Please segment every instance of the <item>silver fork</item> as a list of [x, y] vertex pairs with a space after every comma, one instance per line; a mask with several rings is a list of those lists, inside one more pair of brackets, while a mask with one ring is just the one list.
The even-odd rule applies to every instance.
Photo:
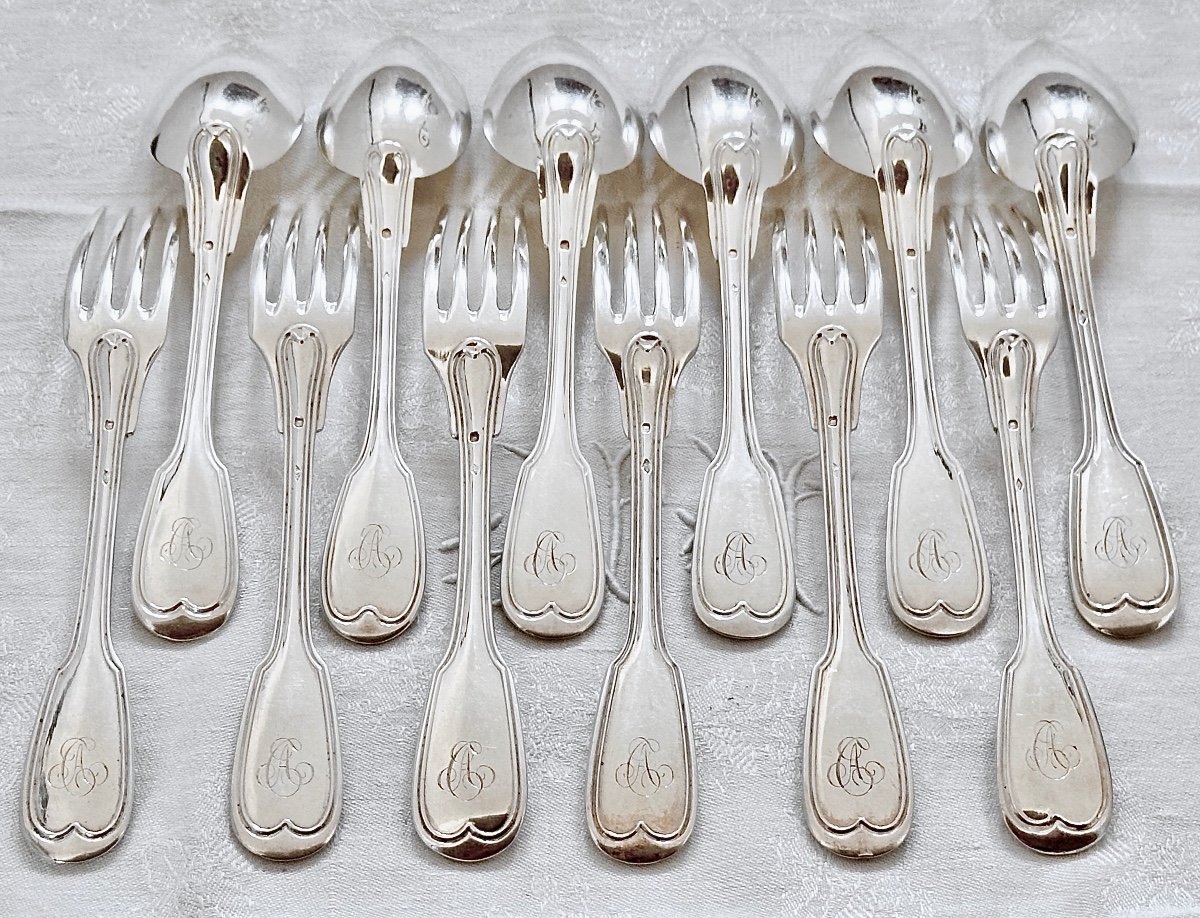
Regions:
[[515, 838], [524, 813], [525, 771], [518, 710], [511, 676], [496, 647], [493, 629], [490, 554], [490, 480], [492, 441], [500, 429], [509, 374], [524, 343], [529, 277], [529, 251], [522, 221], [514, 217], [513, 269], [510, 306], [499, 307], [497, 260], [499, 218], [490, 216], [484, 242], [482, 299], [474, 309], [468, 304], [467, 267], [472, 216], [469, 212], [460, 225], [454, 257], [451, 302], [444, 310], [438, 298], [446, 217], [442, 217], [429, 244], [425, 266], [424, 337], [427, 353], [443, 383], [449, 403], [452, 435], [459, 441], [461, 469], [460, 550], [452, 641], [433, 678], [416, 757], [414, 817], [418, 834], [431, 849], [456, 860], [480, 860], [498, 853]]
[[[1044, 580], [1036, 514], [1030, 440], [1039, 375], [1054, 346], [1062, 319], [1058, 279], [1046, 242], [1019, 212], [1013, 212], [1025, 239], [1019, 243], [1011, 222], [994, 214], [989, 217], [1002, 244], [1003, 257], [994, 260], [985, 221], [976, 214], [970, 219], [974, 262], [982, 279], [982, 298], [973, 295], [958, 223], [946, 219], [947, 239], [964, 333], [981, 367], [987, 387], [992, 421], [1000, 437], [1018, 586], [1019, 634], [1017, 649], [1004, 670], [998, 729], [998, 773], [1002, 812], [1011, 831], [1025, 844], [1044, 853], [1069, 853], [1089, 847], [1103, 835], [1112, 807], [1111, 779], [1103, 739], [1083, 679], [1065, 655], [1055, 636]], [[1013, 291], [1010, 299], [1002, 288], [1002, 273]], [[1022, 249], [1035, 253], [1034, 266], [1023, 257]]]
[[632, 210], [626, 214], [623, 253], [624, 303], [614, 311], [609, 263], [608, 225], [603, 212], [597, 217], [593, 253], [594, 312], [598, 342], [612, 363], [623, 398], [623, 425], [631, 445], [630, 627], [626, 645], [607, 672], [597, 717], [589, 778], [588, 817], [591, 836], [601, 850], [619, 860], [636, 863], [658, 861], [684, 846], [693, 827], [696, 793], [693, 741], [683, 676], [667, 649], [662, 622], [660, 576], [660, 521], [663, 442], [669, 426], [670, 401], [683, 368], [698, 346], [700, 324], [698, 254], [687, 220], [679, 218], [682, 253], [682, 312], [673, 310], [666, 232], [660, 212], [653, 210], [653, 311], [642, 312], [637, 230]]
[[323, 214], [315, 234], [308, 298], [300, 298], [297, 263], [301, 213], [297, 212], [289, 222], [281, 264], [278, 297], [272, 300], [267, 291], [278, 213], [271, 216], [256, 242], [252, 265], [250, 336], [265, 357], [274, 387], [278, 426], [285, 440], [283, 543], [275, 632], [269, 652], [253, 673], [237, 743], [232, 781], [231, 818], [236, 839], [252, 853], [274, 860], [292, 860], [320, 850], [332, 837], [339, 823], [342, 797], [340, 752], [329, 672], [313, 646], [310, 632], [309, 541], [309, 503], [315, 434], [324, 426], [327, 391], [334, 366], [353, 331], [359, 240], [358, 215], [351, 213], [344, 242], [339, 296], [333, 300], [327, 287], [326, 264], [330, 214]]
[[847, 857], [871, 857], [890, 851], [904, 842], [911, 820], [912, 799], [907, 750], [900, 717], [888, 674], [868, 644], [861, 616], [854, 544], [849, 463], [849, 433], [858, 423], [861, 383], [867, 359], [881, 335], [881, 272], [876, 242], [864, 227], [860, 241], [866, 286], [861, 301], [852, 294], [845, 239], [841, 225], [835, 220], [832, 231], [835, 284], [832, 301], [826, 297], [815, 225], [810, 213], [804, 226], [805, 296], [799, 301], [793, 295], [785, 224], [781, 217], [774, 227], [773, 251], [780, 338], [792, 354], [806, 383], [812, 424], [819, 434], [827, 540], [829, 626], [827, 650], [813, 672], [805, 740], [805, 813], [810, 831], [825, 848]]
[[[136, 223], [133, 214], [123, 216], [111, 237], [100, 232], [107, 219], [100, 211], [75, 253], [65, 300], [66, 343], [83, 368], [93, 445], [90, 509], [83, 580], [74, 632], [67, 657], [53, 675], [39, 711], [25, 773], [22, 818], [28, 836], [39, 850], [57, 862], [79, 861], [104, 853], [120, 840], [128, 823], [131, 801], [131, 742], [124, 672], [112, 646], [109, 630], [113, 555], [123, 447], [136, 425], [140, 398], [148, 369], [164, 340], [179, 247], [177, 214], [157, 212]], [[97, 259], [103, 259], [94, 296], [84, 301], [84, 274]], [[117, 272], [131, 257], [133, 264], [123, 301], [117, 297]], [[157, 279], [146, 280], [146, 267], [157, 264]]]

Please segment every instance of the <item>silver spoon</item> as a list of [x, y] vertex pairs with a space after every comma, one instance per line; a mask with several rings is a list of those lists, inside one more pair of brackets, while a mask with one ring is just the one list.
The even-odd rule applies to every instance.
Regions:
[[1036, 194], [1043, 221], [1063, 282], [1084, 414], [1084, 444], [1072, 471], [1070, 489], [1070, 568], [1075, 607], [1092, 628], [1114, 636], [1129, 637], [1154, 631], [1170, 620], [1178, 601], [1178, 576], [1174, 554], [1161, 507], [1143, 462], [1126, 446], [1115, 417], [1096, 323], [1091, 262], [1095, 250], [1096, 190], [1099, 182], [1115, 173], [1132, 155], [1136, 136], [1129, 122], [1093, 85], [1067, 72], [1040, 73], [994, 107], [982, 133], [988, 161], [994, 171]]
[[707, 198], [710, 240], [720, 271], [724, 335], [724, 411], [721, 443], [705, 475], [697, 516], [692, 565], [694, 603], [700, 619], [712, 630], [736, 638], [762, 637], [781, 629], [791, 616], [794, 594], [790, 540], [779, 481], [759, 446], [754, 418], [749, 360], [749, 264], [756, 245], [764, 191], [792, 173], [798, 140], [792, 115], [744, 64], [728, 66], [729, 55], [721, 52], [721, 62], [698, 68], [679, 81], [671, 80], [648, 120], [649, 133], [660, 155], [672, 168], [703, 186]]
[[423, 528], [414, 479], [399, 450], [395, 413], [397, 332], [399, 325], [399, 262], [408, 240], [415, 180], [444, 170], [458, 158], [470, 134], [469, 108], [459, 85], [423, 47], [409, 40], [382, 45], [334, 87], [319, 119], [318, 136], [323, 153], [335, 167], [359, 178], [374, 276], [374, 324], [373, 379], [367, 431], [360, 457], [345, 479], [329, 530], [323, 566], [323, 602], [328, 621], [343, 637], [371, 644], [394, 637], [413, 623], [423, 590], [425, 567]]
[[964, 633], [982, 622], [989, 606], [990, 580], [974, 506], [961, 466], [947, 449], [940, 422], [929, 337], [926, 256], [931, 240], [932, 203], [935, 181], [958, 170], [969, 157], [972, 145], [965, 123], [940, 97], [928, 80], [896, 67], [870, 66], [853, 72], [812, 117], [814, 137], [827, 154], [841, 165], [874, 179], [879, 189], [887, 242], [894, 255], [906, 349], [909, 400], [907, 444], [893, 469], [887, 521], [886, 558], [889, 598], [893, 611], [906, 625], [926, 634], [946, 636]]
[[252, 74], [228, 70], [192, 81], [166, 110], [150, 148], [156, 160], [183, 175], [191, 247], [195, 257], [192, 324], [183, 412], [175, 445], [154, 476], [141, 521], [134, 553], [132, 599], [139, 619], [152, 632], [173, 640], [188, 640], [207, 634], [222, 624], [231, 610], [237, 589], [238, 562], [234, 508], [227, 469], [216, 455], [212, 437], [212, 390], [217, 328], [226, 259], [236, 245], [246, 188], [252, 172], [276, 162], [290, 147], [301, 129], [301, 114]]
[[580, 634], [594, 622], [601, 609], [603, 573], [599, 516], [591, 470], [578, 445], [574, 402], [574, 330], [580, 258], [589, 233], [598, 177], [629, 165], [640, 142], [640, 121], [624, 99], [612, 90], [598, 63], [574, 42], [556, 39], [537, 43], [511, 60], [488, 94], [484, 112], [484, 132], [495, 150], [514, 164], [537, 174], [541, 201], [542, 233], [550, 261], [550, 330], [545, 394], [539, 436], [518, 475], [503, 553], [501, 598], [508, 617], [522, 630], [545, 638]]

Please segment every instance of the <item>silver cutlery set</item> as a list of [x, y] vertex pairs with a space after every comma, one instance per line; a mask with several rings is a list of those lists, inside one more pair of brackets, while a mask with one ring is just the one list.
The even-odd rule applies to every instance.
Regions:
[[[1070, 480], [1069, 577], [1077, 611], [1092, 628], [1123, 639], [1159, 629], [1177, 607], [1178, 577], [1166, 525], [1148, 475], [1117, 429], [1100, 347], [1092, 289], [1097, 187], [1133, 154], [1133, 129], [1095, 85], [1067, 71], [1014, 74], [984, 123], [980, 141], [991, 169], [1034, 194], [1042, 223], [992, 208], [934, 218], [935, 183], [967, 162], [973, 135], [932, 83], [906, 66], [866, 66], [835, 82], [810, 119], [813, 137], [831, 159], [875, 182], [895, 272], [908, 386], [908, 438], [892, 474], [885, 529], [889, 606], [905, 625], [930, 637], [959, 637], [983, 622], [993, 594], [971, 491], [942, 431], [929, 330], [928, 254], [944, 235], [964, 335], [979, 364], [1000, 446], [1015, 557], [1018, 646], [1001, 679], [997, 756], [1001, 812], [1017, 839], [1046, 854], [1080, 851], [1101, 838], [1112, 810], [1112, 786], [1101, 731], [1083, 680], [1056, 639], [1039, 539], [1031, 445], [1038, 380], [1064, 321], [1071, 328], [1086, 436]], [[641, 119], [578, 45], [542, 41], [510, 62], [484, 103], [484, 135], [501, 157], [535, 174], [548, 270], [549, 349], [540, 431], [519, 472], [503, 545], [499, 604], [515, 627], [543, 639], [580, 635], [598, 619], [606, 588], [596, 486], [576, 434], [574, 346], [582, 261], [590, 255], [595, 334], [613, 369], [630, 456], [629, 634], [601, 689], [585, 798], [589, 832], [599, 849], [626, 863], [656, 862], [682, 848], [693, 830], [699, 774], [683, 674], [667, 648], [660, 542], [664, 448], [678, 382], [701, 337], [701, 252], [686, 217], [596, 207], [599, 178], [634, 163], [641, 146]], [[285, 466], [278, 602], [271, 649], [252, 675], [234, 755], [230, 807], [234, 836], [249, 852], [278, 861], [307, 856], [329, 843], [341, 819], [342, 779], [333, 682], [310, 637], [310, 494], [316, 435], [324, 425], [330, 377], [353, 330], [361, 235], [372, 257], [373, 369], [365, 441], [337, 499], [321, 562], [321, 602], [329, 626], [352, 642], [383, 643], [411, 627], [425, 592], [425, 539], [416, 481], [401, 455], [395, 390], [403, 290], [399, 278], [417, 180], [451, 167], [470, 138], [469, 104], [452, 76], [418, 44], [391, 42], [337, 82], [318, 120], [318, 144], [330, 164], [360, 180], [361, 208], [332, 209], [306, 231], [300, 214], [272, 214], [253, 248], [248, 328], [269, 369]], [[461, 469], [459, 557], [451, 643], [433, 676], [415, 756], [413, 824], [427, 846], [456, 861], [489, 858], [514, 840], [525, 814], [526, 772], [516, 686], [494, 640], [490, 534], [492, 445], [503, 421], [508, 380], [525, 341], [532, 259], [522, 218], [468, 213], [456, 227], [442, 215], [425, 252], [423, 343], [444, 390]], [[862, 222], [788, 211], [768, 218], [779, 339], [795, 359], [820, 447], [828, 572], [828, 646], [813, 671], [803, 748], [803, 803], [809, 830], [823, 847], [846, 857], [876, 857], [902, 844], [912, 823], [913, 783], [899, 704], [864, 623], [852, 524], [850, 434], [858, 428], [865, 366], [882, 333], [885, 286], [878, 241]], [[54, 861], [79, 861], [108, 851], [124, 834], [131, 807], [131, 744], [124, 675], [108, 633], [122, 445], [135, 428], [146, 371], [163, 342], [179, 247], [179, 217], [164, 213], [98, 218], [77, 251], [66, 294], [66, 340], [84, 372], [94, 453], [86, 558], [74, 639], [43, 700], [27, 765], [22, 812], [28, 837]], [[647, 133], [665, 163], [702, 187], [719, 281], [724, 365], [722, 437], [700, 489], [691, 566], [694, 609], [707, 628], [733, 639], [765, 638], [789, 622], [795, 595], [792, 542], [779, 481], [756, 435], [750, 349], [751, 280], [765, 193], [795, 171], [803, 130], [756, 62], [723, 54], [676, 71], [647, 117]], [[238, 589], [237, 527], [229, 475], [214, 450], [211, 402], [223, 278], [254, 172], [282, 158], [301, 132], [301, 111], [248, 72], [217, 72], [190, 83], [165, 112], [150, 149], [183, 178], [194, 281], [191, 338], [178, 440], [152, 480], [134, 550], [131, 599], [138, 618], [152, 633], [181, 642], [211, 633], [229, 617]]]

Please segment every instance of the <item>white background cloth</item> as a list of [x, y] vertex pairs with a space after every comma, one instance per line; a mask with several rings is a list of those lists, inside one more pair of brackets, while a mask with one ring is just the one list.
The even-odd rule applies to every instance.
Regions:
[[[1196, 73], [1200, 7], [1184, 0], [932, 0], [609, 1], [594, 10], [580, 2], [323, 0], [208, 0], [202, 3], [0, 0], [0, 283], [4, 336], [0, 359], [0, 586], [0, 885], [6, 914], [249, 915], [789, 913], [811, 915], [1191, 915], [1200, 913], [1198, 614], [1188, 601], [1200, 575], [1196, 439], [1200, 377], [1200, 78]], [[706, 632], [692, 612], [684, 548], [707, 455], [719, 435], [720, 321], [707, 250], [703, 341], [681, 384], [666, 459], [663, 575], [668, 639], [690, 687], [699, 767], [699, 821], [689, 846], [670, 861], [638, 870], [610, 861], [589, 842], [582, 807], [593, 720], [602, 674], [625, 638], [626, 608], [611, 596], [597, 626], [579, 640], [539, 644], [496, 617], [499, 644], [516, 677], [528, 759], [529, 807], [518, 841], [491, 863], [457, 866], [424, 849], [411, 828], [413, 750], [430, 676], [448, 640], [457, 526], [457, 468], [443, 394], [423, 353], [419, 331], [419, 256], [438, 208], [520, 203], [536, 219], [534, 178], [503, 163], [477, 129], [465, 159], [448, 174], [418, 183], [412, 247], [405, 260], [400, 382], [402, 445], [419, 483], [428, 541], [428, 586], [419, 623], [400, 640], [372, 649], [334, 637], [314, 605], [314, 637], [332, 672], [344, 757], [345, 811], [336, 841], [309, 862], [272, 866], [241, 851], [228, 830], [228, 789], [234, 742], [250, 673], [270, 642], [279, 550], [281, 454], [267, 372], [246, 334], [248, 247], [274, 200], [315, 207], [354, 190], [318, 154], [311, 124], [333, 79], [389, 34], [417, 37], [451, 65], [470, 98], [477, 127], [487, 87], [511, 56], [539, 35], [571, 35], [595, 53], [644, 112], [671, 58], [704, 38], [736, 40], [757, 50], [802, 113], [844, 45], [869, 29], [917, 55], [975, 125], [988, 81], [1029, 40], [1048, 37], [1093, 63], [1120, 87], [1139, 119], [1140, 146], [1131, 164], [1102, 188], [1097, 273], [1099, 317], [1120, 421], [1158, 486], [1181, 564], [1184, 605], [1163, 633], [1124, 643], [1093, 633], [1072, 610], [1065, 563], [1067, 478], [1081, 441], [1080, 411], [1066, 332], [1043, 380], [1035, 449], [1048, 587], [1062, 643], [1085, 675], [1108, 745], [1117, 804], [1106, 838], [1085, 855], [1053, 860], [1024, 849], [1005, 829], [997, 807], [994, 734], [1000, 671], [1016, 640], [1013, 575], [998, 450], [975, 365], [962, 339], [939, 233], [931, 257], [935, 357], [948, 437], [972, 484], [993, 574], [992, 616], [976, 634], [938, 643], [907, 631], [887, 609], [882, 556], [888, 473], [902, 445], [905, 409], [898, 315], [890, 298], [883, 340], [868, 369], [854, 451], [855, 503], [866, 627], [892, 674], [910, 745], [916, 804], [912, 833], [898, 853], [866, 864], [827, 855], [806, 833], [800, 801], [800, 747], [810, 671], [826, 640], [822, 612], [800, 610], [784, 633], [764, 642], [734, 643]], [[127, 670], [135, 752], [135, 810], [125, 839], [104, 858], [69, 868], [44, 863], [23, 840], [18, 813], [21, 773], [40, 697], [69, 640], [81, 570], [90, 457], [80, 374], [61, 339], [61, 294], [70, 255], [94, 207], [181, 201], [179, 179], [148, 155], [154, 107], [186, 71], [223, 47], [286, 61], [308, 105], [309, 120], [293, 154], [252, 180], [239, 249], [231, 261], [218, 344], [214, 435], [233, 482], [241, 543], [241, 585], [236, 613], [214, 637], [188, 645], [166, 644], [134, 623], [129, 604], [130, 551], [150, 475], [170, 448], [179, 416], [189, 321], [186, 257], [166, 348], [152, 371], [126, 457], [113, 602], [113, 641]], [[816, 446], [799, 377], [775, 334], [761, 243], [752, 336], [759, 430], [786, 483], [801, 588], [817, 610], [824, 608], [825, 572]], [[616, 385], [595, 343], [586, 295], [578, 327], [580, 428], [623, 583], [627, 521], [613, 518], [626, 485]], [[371, 306], [361, 295], [357, 332], [335, 376], [315, 473], [313, 560], [317, 559], [338, 488], [362, 441], [369, 374]], [[537, 431], [545, 357], [545, 297], [533, 297], [528, 345], [514, 375], [495, 471], [494, 519], [503, 520], [520, 458]], [[599, 200], [618, 212], [629, 200], [686, 209], [705, 242], [701, 191], [660, 164], [647, 143], [641, 164], [600, 182]], [[829, 202], [879, 218], [871, 183], [826, 162], [810, 138], [801, 172], [771, 194], [767, 208]], [[1019, 202], [1032, 214], [1032, 198], [991, 176], [979, 156], [938, 188], [939, 202]]]

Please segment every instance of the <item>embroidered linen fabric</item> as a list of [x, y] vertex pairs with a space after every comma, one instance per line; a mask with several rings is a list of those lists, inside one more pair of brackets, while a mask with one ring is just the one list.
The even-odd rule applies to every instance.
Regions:
[[[868, 0], [855, 4], [793, 0], [754, 3], [610, 0], [597, 8], [578, 2], [430, 0], [426, 2], [218, 0], [199, 3], [0, 2], [0, 283], [5, 341], [0, 356], [2, 495], [0, 585], [0, 869], [5, 913], [118, 915], [671, 914], [1166, 916], [1200, 914], [1200, 847], [1196, 843], [1200, 618], [1187, 600], [1200, 576], [1200, 491], [1193, 452], [1200, 386], [1200, 82], [1193, 71], [1200, 7], [1179, 0], [1076, 3], [1069, 0]], [[948, 441], [969, 474], [993, 574], [992, 615], [975, 635], [937, 642], [907, 631], [887, 609], [882, 558], [887, 478], [902, 445], [906, 407], [897, 307], [889, 294], [883, 339], [867, 370], [860, 426], [851, 443], [865, 624], [894, 681], [910, 748], [916, 812], [907, 844], [876, 863], [848, 863], [824, 852], [806, 832], [800, 800], [801, 742], [810, 672], [825, 643], [825, 567], [816, 447], [799, 376], [776, 336], [763, 240], [758, 244], [752, 341], [759, 432], [785, 484], [804, 608], [778, 637], [738, 644], [707, 633], [692, 611], [687, 552], [700, 479], [719, 434], [720, 320], [700, 189], [658, 163], [648, 143], [639, 166], [601, 180], [598, 199], [619, 214], [627, 202], [686, 210], [704, 249], [704, 337], [681, 383], [665, 458], [663, 589], [669, 644], [688, 681], [697, 748], [699, 805], [695, 836], [680, 855], [647, 870], [612, 863], [588, 841], [583, 804], [592, 727], [603, 673], [625, 639], [626, 607], [612, 594], [596, 627], [580, 639], [548, 644], [521, 636], [497, 613], [499, 647], [515, 672], [528, 759], [528, 814], [517, 842], [492, 863], [456, 866], [422, 847], [410, 824], [413, 753], [431, 675], [446, 646], [453, 600], [459, 484], [444, 395], [422, 350], [419, 328], [420, 257], [439, 207], [522, 205], [536, 225], [535, 180], [494, 155], [479, 129], [483, 96], [504, 62], [538, 34], [569, 34], [595, 52], [644, 112], [671, 58], [706, 37], [725, 35], [757, 50], [802, 113], [839, 48], [869, 29], [917, 55], [977, 125], [981, 95], [997, 69], [1031, 39], [1050, 37], [1104, 70], [1137, 112], [1141, 144], [1132, 162], [1101, 190], [1096, 284], [1102, 331], [1119, 419], [1158, 484], [1181, 566], [1185, 603], [1168, 629], [1131, 643], [1090, 631], [1071, 608], [1065, 553], [1068, 473], [1081, 441], [1080, 411], [1066, 330], [1042, 382], [1034, 447], [1049, 593], [1062, 643], [1085, 675], [1108, 745], [1117, 804], [1106, 839], [1085, 855], [1053, 860], [1023, 849], [1001, 823], [994, 777], [998, 679], [1016, 636], [1012, 562], [998, 453], [975, 364], [962, 338], [939, 232], [931, 256], [934, 351]], [[319, 157], [311, 124], [332, 81], [387, 34], [416, 36], [452, 66], [470, 98], [477, 128], [466, 157], [452, 172], [419, 183], [411, 246], [405, 258], [399, 385], [401, 442], [419, 486], [428, 542], [428, 581], [418, 625], [397, 641], [371, 649], [344, 643], [313, 609], [315, 639], [332, 672], [344, 756], [345, 812], [334, 844], [311, 861], [278, 867], [244, 853], [229, 832], [228, 791], [234, 741], [251, 671], [270, 642], [280, 541], [282, 461], [268, 374], [247, 336], [248, 250], [271, 205], [353, 200], [353, 186]], [[286, 61], [308, 104], [308, 126], [288, 158], [254, 177], [224, 300], [214, 402], [216, 445], [232, 476], [241, 542], [241, 586], [235, 615], [211, 640], [169, 645], [134, 624], [128, 596], [132, 543], [151, 474], [170, 448], [179, 416], [189, 323], [190, 257], [184, 259], [167, 344], [150, 376], [125, 464], [113, 604], [113, 640], [127, 671], [135, 757], [135, 810], [125, 839], [102, 859], [72, 868], [43, 863], [23, 840], [17, 813], [24, 759], [41, 695], [71, 636], [84, 545], [90, 451], [80, 373], [61, 340], [61, 296], [70, 255], [95, 207], [182, 201], [180, 180], [148, 155], [152, 113], [175, 74], [221, 46]], [[597, 478], [616, 590], [626, 581], [627, 475], [616, 385], [595, 341], [585, 294], [577, 327], [580, 439]], [[315, 467], [313, 574], [338, 487], [361, 445], [370, 372], [371, 311], [364, 267], [356, 333], [335, 376]], [[546, 354], [546, 297], [534, 292], [527, 346], [514, 374], [495, 469], [493, 516], [498, 551], [516, 471], [538, 428]], [[834, 202], [880, 229], [871, 182], [828, 163], [810, 140], [801, 173], [770, 194], [767, 209]], [[1032, 197], [993, 177], [978, 156], [938, 189], [939, 203], [1017, 202], [1032, 214]]]

